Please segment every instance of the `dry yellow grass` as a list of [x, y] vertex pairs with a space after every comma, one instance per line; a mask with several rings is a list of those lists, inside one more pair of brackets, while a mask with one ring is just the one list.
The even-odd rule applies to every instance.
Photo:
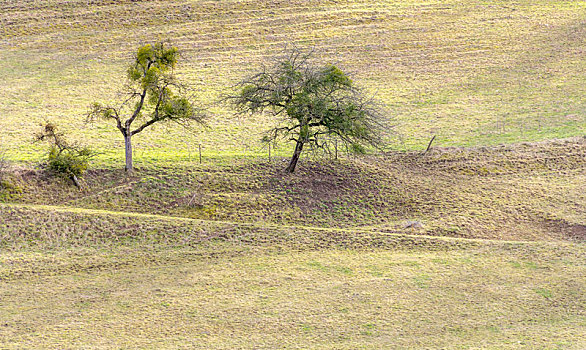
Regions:
[[[0, 146], [14, 162], [12, 194], [1, 193], [0, 222], [0, 349], [45, 348], [185, 348], [218, 349], [259, 348], [370, 349], [374, 348], [519, 349], [585, 349], [586, 345], [584, 228], [586, 224], [585, 169], [586, 85], [584, 81], [586, 34], [586, 2], [557, 0], [317, 1], [216, 1], [0, 0]], [[437, 134], [436, 147], [425, 156], [412, 152], [330, 161], [305, 159], [296, 176], [282, 176], [280, 161], [289, 151], [284, 144], [268, 164], [258, 139], [270, 121], [264, 116], [235, 120], [227, 106], [211, 105], [211, 129], [188, 134], [173, 126], [138, 135], [135, 141], [138, 172], [130, 177], [111, 169], [122, 167], [122, 139], [112, 126], [83, 124], [89, 102], [114, 98], [131, 53], [145, 41], [171, 39], [184, 54], [177, 72], [199, 90], [203, 101], [212, 103], [220, 93], [249, 71], [279, 54], [287, 43], [303, 48], [315, 47], [321, 58], [352, 72], [357, 82], [389, 106], [399, 134], [390, 147], [403, 150], [421, 149]], [[58, 121], [73, 138], [102, 152], [85, 180], [83, 193], [30, 167], [41, 159], [42, 146], [30, 144], [31, 134], [44, 117]], [[494, 148], [448, 148], [444, 146], [481, 146], [570, 136], [574, 139]], [[193, 164], [199, 143], [203, 145], [204, 165]], [[404, 228], [407, 220], [421, 220], [423, 228]]]
[[[255, 349], [290, 348], [335, 349], [379, 348], [514, 349], [582, 349], [586, 344], [585, 294], [584, 195], [580, 190], [584, 177], [583, 139], [490, 149], [435, 149], [429, 155], [399, 154], [319, 166], [305, 163], [318, 178], [281, 178], [267, 164], [255, 164], [251, 170], [265, 174], [274, 186], [248, 181], [237, 165], [143, 170], [128, 180], [101, 170], [99, 186], [75, 207], [20, 203], [0, 204], [0, 347], [10, 349], [31, 348], [147, 348]], [[236, 217], [256, 207], [242, 193], [264, 189], [263, 195], [295, 199], [298, 193], [337, 184], [344, 191], [334, 193], [356, 199], [355, 211], [328, 212], [327, 208], [315, 213], [342, 226], [370, 219], [384, 200], [399, 205], [386, 194], [411, 193], [426, 228], [398, 233], [394, 222], [357, 228], [316, 227], [283, 225], [285, 211], [280, 209], [264, 222], [213, 221], [153, 214], [164, 210], [157, 206], [192, 183], [203, 182], [206, 191], [216, 191]], [[25, 194], [26, 201], [42, 201], [49, 193], [64, 203], [74, 194], [63, 184], [49, 183]], [[84, 209], [79, 206], [98, 206], [108, 204], [135, 212]], [[422, 233], [500, 239], [486, 240], [427, 236]], [[385, 177], [402, 186], [400, 191], [385, 192], [394, 187], [381, 181]], [[311, 199], [332, 204], [334, 199], [313, 193]], [[502, 238], [539, 240], [535, 242], [510, 242]], [[409, 205], [394, 210], [409, 213]], [[239, 165], [253, 166], [248, 160]], [[246, 209], [235, 210], [244, 202]]]
[[44, 348], [254, 349], [295, 348], [313, 349], [432, 348], [459, 349], [581, 349], [585, 347], [584, 247], [565, 245], [494, 244], [463, 250], [457, 248], [430, 252], [425, 249], [399, 250], [354, 250], [322, 249], [318, 251], [267, 250], [240, 244], [213, 243], [207, 247], [195, 247], [185, 250], [141, 250], [137, 248], [103, 251], [81, 248], [53, 253], [11, 253], [0, 256], [0, 276], [12, 270], [12, 277], [4, 277], [0, 287], [0, 346], [5, 349]]

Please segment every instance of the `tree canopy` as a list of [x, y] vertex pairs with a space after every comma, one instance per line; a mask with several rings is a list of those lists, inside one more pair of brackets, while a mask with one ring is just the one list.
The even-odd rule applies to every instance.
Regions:
[[265, 68], [241, 81], [235, 94], [227, 97], [240, 113], [255, 113], [268, 112], [276, 118], [278, 124], [265, 135], [264, 141], [273, 142], [283, 138], [295, 142], [295, 150], [286, 171], [293, 172], [304, 146], [324, 147], [332, 137], [337, 138], [355, 151], [363, 150], [364, 146], [380, 147], [383, 143], [384, 117], [381, 107], [372, 99], [366, 98], [350, 77], [335, 65], [328, 64], [322, 65], [316, 63], [311, 54], [307, 54], [294, 49], [285, 58], [278, 61], [270, 68]]
[[122, 93], [122, 99], [116, 104], [106, 104], [96, 103], [92, 104], [87, 119], [91, 121], [99, 119], [113, 122], [124, 137], [125, 141], [126, 171], [133, 171], [131, 137], [141, 132], [155, 123], [170, 121], [178, 123], [186, 127], [193, 123], [200, 124], [204, 123], [205, 114], [202, 108], [196, 106], [186, 87], [177, 80], [174, 71], [178, 55], [178, 49], [163, 42], [152, 44], [147, 44], [138, 48], [133, 60], [127, 70], [127, 81]]

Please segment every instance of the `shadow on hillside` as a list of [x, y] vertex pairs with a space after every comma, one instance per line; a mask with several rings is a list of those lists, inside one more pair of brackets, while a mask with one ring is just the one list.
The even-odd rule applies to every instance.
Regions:
[[[139, 169], [130, 177], [121, 170], [90, 169], [84, 180], [85, 190], [81, 192], [63, 180], [55, 179], [42, 171], [26, 169], [17, 170], [17, 177], [23, 192], [14, 202], [144, 213], [219, 221], [325, 227], [356, 228], [363, 230], [472, 238], [541, 240], [546, 239], [584, 239], [585, 200], [580, 191], [586, 179], [586, 138], [487, 148], [437, 148], [426, 154], [410, 152], [320, 162], [304, 160], [295, 174], [284, 174], [282, 162], [235, 161], [233, 165], [183, 166]], [[418, 225], [408, 225], [415, 220]]]

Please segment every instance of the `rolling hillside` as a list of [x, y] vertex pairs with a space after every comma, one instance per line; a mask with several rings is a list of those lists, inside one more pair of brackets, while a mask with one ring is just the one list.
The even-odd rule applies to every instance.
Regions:
[[[85, 1], [0, 2], [0, 79], [3, 83], [0, 99], [0, 147], [11, 149], [10, 156], [18, 160], [38, 159], [38, 147], [30, 145], [30, 133], [43, 118], [57, 120], [71, 131], [81, 129], [78, 138], [106, 152], [102, 157], [106, 164], [122, 153], [121, 140], [114, 127], [104, 125], [84, 126], [83, 121], [90, 101], [112, 99], [120, 87], [126, 65], [137, 46], [147, 41], [171, 39], [184, 54], [177, 71], [197, 89], [205, 103], [213, 103], [220, 92], [229, 87], [247, 72], [279, 55], [285, 46], [314, 47], [324, 61], [336, 63], [354, 75], [356, 81], [386, 104], [396, 123], [397, 136], [391, 140], [394, 149], [416, 149], [424, 147], [432, 135], [438, 135], [437, 144], [443, 146], [486, 145], [584, 135], [586, 122], [584, 71], [586, 67], [586, 2], [582, 1], [359, 1], [278, 1], [269, 3], [256, 1]], [[210, 130], [186, 134], [181, 128], [173, 127], [163, 133], [151, 132], [139, 136], [135, 147], [138, 161], [183, 159], [201, 143], [205, 154], [222, 157], [263, 153], [257, 139], [268, 123], [264, 117], [235, 119], [225, 105], [210, 105], [213, 116]]]
[[[13, 181], [20, 190], [10, 201], [22, 207], [17, 212], [7, 216], [9, 236], [19, 237], [20, 230], [36, 237], [35, 229], [47, 225], [46, 231], [61, 231], [76, 221], [64, 220], [61, 213], [55, 219], [45, 207], [46, 215], [26, 214], [26, 206], [53, 205], [75, 212], [75, 208], [94, 209], [122, 213], [139, 213], [174, 218], [185, 218], [276, 227], [280, 226], [333, 228], [480, 239], [579, 241], [586, 239], [586, 198], [583, 189], [586, 179], [586, 141], [583, 137], [561, 141], [552, 141], [503, 147], [456, 149], [436, 148], [424, 156], [419, 152], [393, 152], [384, 156], [318, 160], [306, 159], [295, 174], [285, 175], [281, 159], [265, 160], [234, 160], [229, 163], [190, 164], [141, 168], [131, 176], [125, 175], [123, 170], [91, 169], [83, 180], [84, 190], [80, 191], [67, 180], [56, 179], [45, 172], [23, 168], [14, 173]], [[104, 230], [105, 235], [116, 235], [117, 229], [110, 229], [110, 224], [101, 224], [91, 230]], [[405, 227], [409, 221], [420, 221], [424, 227], [419, 228]], [[165, 229], [154, 227], [152, 231], [164, 234]], [[119, 226], [115, 218], [110, 221], [114, 228]]]
[[[517, 0], [294, 1], [0, 0], [0, 160], [5, 156], [0, 193], [0, 349], [46, 348], [203, 349], [586, 349], [586, 1]], [[338, 65], [366, 90], [386, 104], [394, 132], [385, 151], [363, 155], [304, 153], [294, 175], [282, 172], [292, 147], [283, 143], [269, 153], [259, 142], [262, 132], [274, 121], [265, 115], [238, 118], [216, 99], [247, 73], [273, 60], [288, 47], [317, 50], [318, 59]], [[113, 125], [84, 123], [90, 102], [115, 99], [133, 52], [142, 43], [170, 39], [182, 52], [176, 73], [196, 89], [211, 113], [209, 128], [187, 132], [176, 125], [157, 126], [133, 138], [136, 171], [128, 175], [123, 169], [123, 140]], [[52, 175], [42, 166], [47, 146], [31, 142], [42, 121], [56, 121], [73, 141], [90, 146], [99, 153], [76, 188], [66, 179]], [[437, 136], [430, 150], [423, 152], [433, 135]]]

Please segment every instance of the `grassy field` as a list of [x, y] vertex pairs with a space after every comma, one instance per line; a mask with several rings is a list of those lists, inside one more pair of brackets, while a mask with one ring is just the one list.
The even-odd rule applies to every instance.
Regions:
[[586, 251], [583, 243], [553, 242], [515, 242], [437, 237], [346, 229], [251, 225], [99, 210], [0, 204], [5, 220], [0, 226], [3, 236], [0, 258], [0, 343], [5, 349], [38, 348], [329, 348], [336, 349], [377, 348], [522, 349], [581, 349], [586, 345], [585, 284], [584, 278]]
[[[294, 1], [265, 3], [257, 1], [120, 1], [88, 1], [0, 2], [0, 80], [4, 82], [0, 95], [0, 147], [10, 149], [10, 157], [16, 160], [38, 160], [39, 148], [30, 144], [30, 133], [44, 117], [58, 121], [70, 131], [76, 130], [76, 138], [105, 152], [103, 162], [119, 164], [123, 141], [113, 126], [99, 125], [85, 126], [83, 121], [90, 102], [108, 100], [115, 97], [132, 53], [142, 42], [169, 38], [185, 53], [177, 72], [199, 91], [204, 102], [213, 103], [218, 95], [253, 68], [279, 54], [287, 44], [303, 48], [315, 47], [324, 61], [337, 63], [355, 76], [355, 80], [387, 105], [396, 122], [397, 137], [392, 139], [391, 147], [398, 149], [419, 149], [424, 147], [432, 135], [438, 135], [437, 145], [446, 146], [486, 145], [584, 135], [586, 123], [584, 71], [586, 67], [586, 1], [413, 1]], [[217, 157], [266, 153], [257, 141], [269, 121], [263, 116], [247, 119], [235, 119], [230, 109], [222, 105], [210, 105], [212, 113], [211, 129], [186, 134], [181, 128], [157, 129], [136, 137], [137, 162], [186, 159], [202, 143], [204, 154]]]
[[[5, 152], [11, 164], [2, 176], [11, 185], [0, 190], [0, 349], [152, 348], [249, 349], [586, 349], [586, 83], [586, 1], [417, 0], [397, 1], [106, 1], [0, 1], [0, 153]], [[387, 105], [396, 132], [386, 152], [364, 156], [304, 154], [295, 175], [282, 173], [291, 146], [283, 143], [270, 158], [258, 139], [272, 121], [263, 115], [236, 119], [229, 107], [215, 103], [218, 96], [253, 69], [279, 55], [286, 45], [315, 49], [319, 57], [352, 73], [357, 82]], [[137, 170], [132, 174], [123, 173], [123, 139], [112, 125], [83, 123], [90, 102], [114, 99], [133, 51], [142, 43], [169, 38], [183, 51], [177, 73], [196, 88], [211, 112], [210, 128], [188, 132], [176, 126], [157, 126], [133, 138]], [[83, 178], [81, 190], [39, 168], [46, 146], [31, 143], [33, 134], [45, 118], [59, 123], [72, 139], [101, 152]], [[438, 135], [431, 151], [421, 154], [432, 136]], [[202, 145], [203, 161], [198, 160], [198, 145]]]
[[[283, 164], [243, 160], [202, 166], [142, 168], [130, 177], [117, 170], [95, 170], [86, 176], [83, 192], [40, 171], [23, 168], [15, 172], [13, 180], [22, 191], [0, 205], [0, 347], [9, 349], [34, 348], [256, 348], [369, 349], [373, 348], [518, 349], [582, 349], [586, 344], [585, 329], [586, 219], [584, 190], [586, 142], [581, 138], [532, 144], [478, 149], [436, 149], [423, 157], [418, 152], [326, 162], [305, 161], [296, 175], [286, 175], [279, 171]], [[422, 228], [405, 228], [406, 220], [420, 220]]]
[[23, 253], [2, 254], [0, 272], [3, 282], [0, 286], [0, 343], [4, 349], [40, 348], [181, 348], [222, 349], [267, 348], [363, 349], [382, 348], [509, 349], [582, 349], [586, 346], [584, 305], [584, 248], [560, 245], [489, 244], [463, 250], [458, 248], [381, 250], [376, 248], [349, 250], [323, 247], [318, 251], [253, 248], [234, 239], [233, 243], [215, 242], [205, 247], [144, 252], [130, 247], [119, 251], [82, 249], [51, 254]]

